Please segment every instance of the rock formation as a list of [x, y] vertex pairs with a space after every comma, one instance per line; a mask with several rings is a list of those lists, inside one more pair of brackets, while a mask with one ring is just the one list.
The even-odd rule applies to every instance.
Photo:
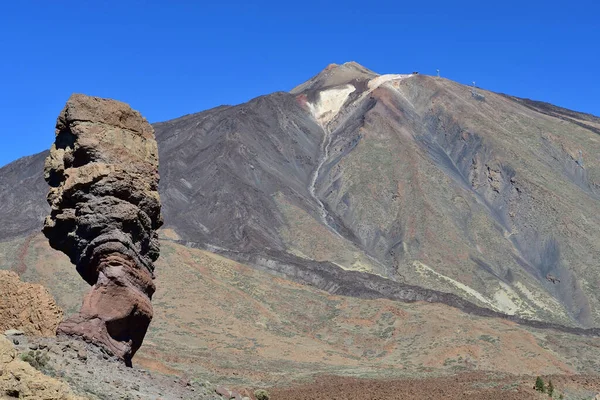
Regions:
[[57, 119], [55, 142], [45, 163], [44, 178], [51, 187], [48, 198], [52, 214], [46, 218], [43, 231], [52, 247], [67, 254], [81, 276], [92, 288], [85, 298], [80, 312], [59, 325], [57, 333], [78, 337], [101, 346], [129, 364], [133, 355], [141, 345], [153, 314], [151, 298], [155, 290], [153, 262], [159, 257], [159, 244], [156, 230], [162, 225], [161, 208], [158, 190], [158, 152], [153, 128], [141, 115], [126, 104], [117, 101], [73, 94]]
[[58, 325], [62, 319], [63, 313], [47, 289], [41, 285], [22, 282], [16, 273], [9, 271], [0, 271], [0, 332], [10, 329], [17, 329], [29, 335], [54, 336]]

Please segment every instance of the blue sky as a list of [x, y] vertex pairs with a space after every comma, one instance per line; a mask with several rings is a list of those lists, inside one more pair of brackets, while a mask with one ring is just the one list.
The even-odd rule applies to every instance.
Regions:
[[47, 149], [53, 141], [55, 119], [71, 93], [78, 92], [126, 101], [152, 122], [162, 121], [223, 104], [237, 104], [257, 96], [280, 90], [288, 90], [311, 77], [329, 64], [354, 60], [379, 73], [404, 73], [414, 71], [433, 75], [438, 67], [443, 76], [464, 83], [473, 81], [487, 89], [550, 102], [565, 107], [600, 115], [600, 81], [598, 77], [600, 56], [600, 6], [594, 1], [438, 1], [248, 1], [119, 1], [1, 1], [0, 10], [0, 131], [0, 166], [20, 157]]

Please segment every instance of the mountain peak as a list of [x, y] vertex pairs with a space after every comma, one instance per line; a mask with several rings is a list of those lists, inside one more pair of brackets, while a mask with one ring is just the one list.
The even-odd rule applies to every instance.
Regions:
[[322, 89], [358, 81], [367, 81], [379, 75], [354, 61], [350, 61], [340, 65], [334, 63], [330, 64], [324, 69], [316, 75], [307, 81], [291, 90], [291, 93], [296, 94], [304, 92], [308, 90]]

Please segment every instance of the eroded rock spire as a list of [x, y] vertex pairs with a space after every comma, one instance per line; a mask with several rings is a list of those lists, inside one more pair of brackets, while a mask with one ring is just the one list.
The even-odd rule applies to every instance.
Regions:
[[45, 164], [45, 179], [51, 187], [48, 198], [52, 213], [46, 219], [43, 231], [52, 247], [67, 254], [79, 273], [92, 287], [85, 298], [80, 312], [60, 324], [56, 333], [79, 337], [103, 347], [130, 364], [132, 357], [141, 345], [153, 314], [151, 298], [155, 290], [153, 262], [159, 257], [159, 243], [156, 231], [162, 224], [161, 207], [158, 191], [158, 151], [153, 128], [138, 112], [121, 102], [78, 94], [73, 94], [57, 119], [55, 140]]

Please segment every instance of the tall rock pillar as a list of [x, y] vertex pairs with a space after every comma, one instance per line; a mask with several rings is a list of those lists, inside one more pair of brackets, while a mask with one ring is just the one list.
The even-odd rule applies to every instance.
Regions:
[[67, 254], [82, 278], [92, 286], [85, 298], [80, 312], [60, 324], [57, 333], [81, 338], [102, 347], [130, 364], [133, 356], [141, 345], [153, 315], [151, 298], [155, 290], [153, 262], [159, 257], [159, 242], [156, 230], [162, 225], [161, 206], [158, 191], [158, 151], [153, 128], [141, 115], [126, 104], [117, 101], [73, 94], [57, 119], [55, 140], [45, 164], [45, 178], [51, 188], [47, 198], [51, 208], [51, 215], [46, 218], [43, 231], [52, 247]]

